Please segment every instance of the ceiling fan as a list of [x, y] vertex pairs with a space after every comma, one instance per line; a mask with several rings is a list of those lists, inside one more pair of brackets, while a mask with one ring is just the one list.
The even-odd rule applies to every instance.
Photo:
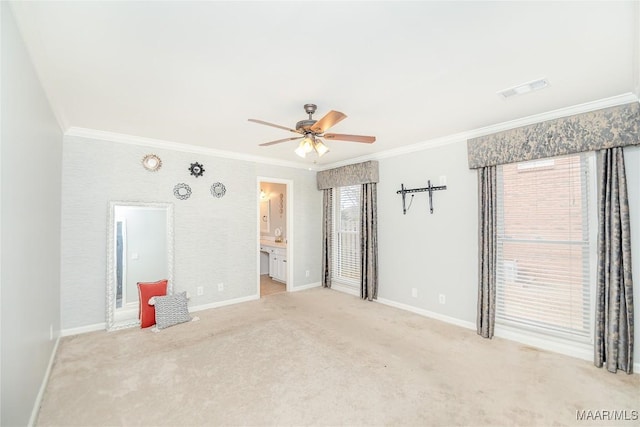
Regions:
[[320, 138], [331, 140], [338, 140], [365, 143], [374, 143], [376, 138], [374, 136], [352, 135], [346, 134], [324, 133], [330, 128], [347, 117], [346, 115], [340, 112], [332, 110], [319, 120], [315, 121], [312, 117], [318, 107], [314, 104], [304, 104], [304, 111], [309, 115], [308, 119], [297, 122], [295, 129], [255, 119], [248, 119], [249, 121], [286, 130], [299, 134], [299, 136], [281, 139], [260, 144], [260, 146], [268, 146], [292, 140], [302, 139], [294, 152], [299, 156], [304, 158], [306, 154], [315, 151], [320, 157], [330, 150]]

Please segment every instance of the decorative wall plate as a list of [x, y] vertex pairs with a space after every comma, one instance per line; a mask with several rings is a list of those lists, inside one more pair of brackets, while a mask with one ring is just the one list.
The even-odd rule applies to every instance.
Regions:
[[148, 154], [143, 157], [142, 162], [143, 167], [147, 170], [150, 171], [154, 172], [160, 169], [162, 165], [162, 161], [161, 160], [157, 155], [153, 154]]
[[224, 184], [220, 183], [221, 182], [217, 182], [212, 185], [210, 190], [214, 198], [220, 198], [224, 196], [226, 192], [226, 188], [225, 188]]
[[284, 196], [282, 192], [279, 196], [280, 199], [279, 204], [280, 205], [279, 208], [280, 218], [284, 217], [283, 216], [284, 208]]
[[203, 167], [203, 165], [197, 162], [196, 163], [192, 163], [190, 167], [187, 169], [192, 173], [190, 174], [196, 177], [203, 176], [203, 174], [205, 170]]
[[185, 200], [189, 198], [191, 196], [192, 192], [190, 186], [184, 183], [179, 183], [175, 185], [173, 192], [176, 198], [181, 200]]

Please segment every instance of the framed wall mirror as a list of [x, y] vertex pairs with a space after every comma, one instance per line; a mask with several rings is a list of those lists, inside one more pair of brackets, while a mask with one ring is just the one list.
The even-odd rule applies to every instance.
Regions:
[[137, 282], [152, 282], [168, 279], [167, 294], [172, 293], [173, 281], [173, 204], [164, 203], [110, 202], [108, 229], [108, 248], [106, 298], [106, 323], [108, 331], [139, 325], [139, 307]]

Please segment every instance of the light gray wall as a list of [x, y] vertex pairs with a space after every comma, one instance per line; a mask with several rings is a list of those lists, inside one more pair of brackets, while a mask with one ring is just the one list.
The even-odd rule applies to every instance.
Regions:
[[[474, 322], [476, 313], [477, 252], [476, 173], [467, 168], [466, 141], [460, 141], [452, 144], [403, 155], [379, 160], [380, 178], [378, 189], [379, 277], [379, 297], [468, 322]], [[403, 216], [401, 196], [395, 193], [403, 183], [408, 188], [425, 188], [429, 179], [435, 186], [439, 185], [439, 176], [446, 176], [447, 190], [433, 192], [434, 213], [430, 215], [428, 193], [416, 193], [410, 209]], [[438, 301], [438, 294], [445, 294], [446, 302], [443, 306]], [[417, 288], [417, 298], [412, 297], [412, 288]], [[408, 194], [407, 206], [411, 198]]]
[[31, 63], [7, 2], [1, 2], [1, 119], [2, 127], [0, 139], [1, 176], [1, 261], [0, 265], [1, 301], [1, 411], [0, 424], [4, 426], [24, 425], [28, 423], [54, 347], [54, 341], [50, 339], [50, 327], [56, 336], [60, 328], [60, 214], [62, 135]]
[[[190, 305], [197, 306], [256, 295], [257, 279], [258, 204], [257, 177], [262, 176], [294, 180], [294, 210], [296, 218], [294, 225], [294, 287], [319, 282], [319, 266], [312, 268], [308, 264], [320, 264], [320, 196], [315, 189], [315, 173], [307, 170], [272, 166], [199, 154], [157, 149], [85, 138], [66, 136], [64, 140], [62, 214], [62, 280], [61, 287], [62, 329], [72, 329], [105, 322], [105, 297], [108, 203], [114, 201], [167, 202], [174, 203], [175, 256], [174, 291], [188, 291], [191, 296]], [[163, 160], [162, 169], [150, 173], [141, 166], [142, 156], [153, 152]], [[194, 192], [188, 200], [179, 200], [174, 197], [173, 188], [178, 183], [188, 183]], [[214, 182], [222, 182], [227, 188], [223, 198], [212, 198], [210, 188]], [[196, 178], [186, 170], [195, 161], [204, 165], [204, 176]], [[204, 286], [204, 295], [198, 297], [195, 289]], [[217, 283], [224, 283], [224, 291], [218, 292]], [[305, 277], [306, 268], [313, 273]]]

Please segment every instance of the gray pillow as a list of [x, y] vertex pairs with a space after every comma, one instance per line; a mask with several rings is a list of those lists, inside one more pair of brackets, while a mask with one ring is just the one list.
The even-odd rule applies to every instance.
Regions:
[[186, 295], [186, 291], [177, 294], [162, 296], [158, 296], [154, 297], [155, 301], [155, 313], [156, 325], [158, 329], [163, 329], [180, 323], [187, 322], [192, 320], [188, 311], [188, 301]]

